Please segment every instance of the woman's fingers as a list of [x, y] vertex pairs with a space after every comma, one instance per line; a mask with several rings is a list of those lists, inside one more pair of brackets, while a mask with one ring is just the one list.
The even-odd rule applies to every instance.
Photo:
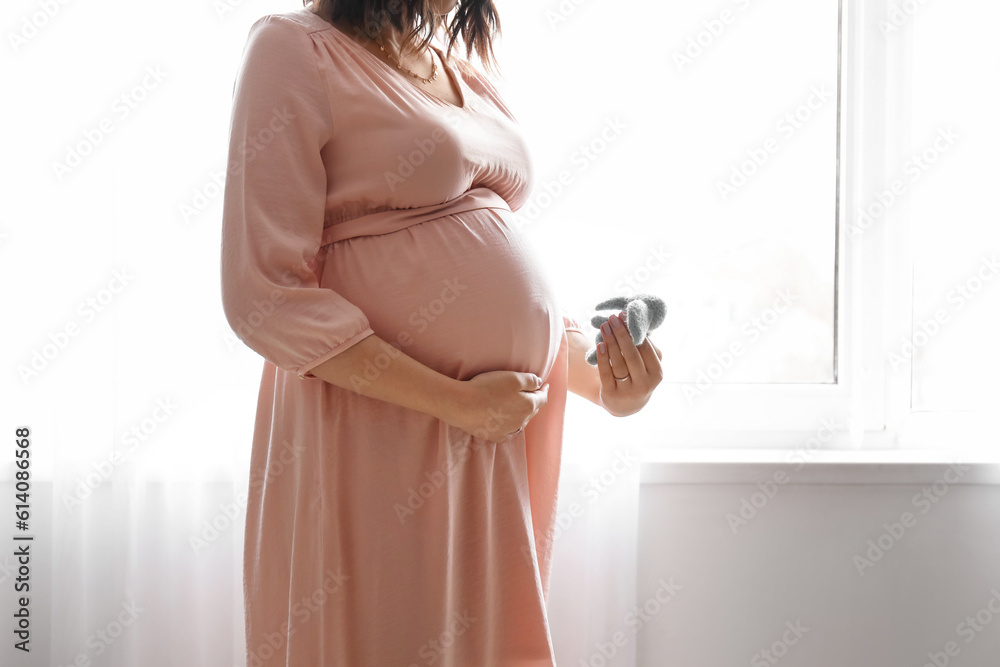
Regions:
[[625, 360], [610, 322], [605, 322], [602, 326], [602, 334], [607, 347], [607, 352], [614, 378], [622, 378], [630, 374]]
[[[607, 342], [597, 343], [597, 358], [599, 375], [602, 385], [605, 389], [614, 388], [616, 384], [614, 377], [608, 352], [608, 346]], [[606, 335], [605, 341], [612, 337]]]
[[531, 399], [533, 408], [529, 420], [535, 416], [538, 412], [547, 402], [548, 397], [549, 383], [545, 383], [537, 390], [529, 393], [529, 398]]
[[[632, 341], [631, 335], [619, 315], [612, 315], [607, 325], [612, 333], [609, 349], [613, 366], [616, 366], [616, 377], [622, 377], [636, 373], [642, 373], [645, 367], [642, 357]], [[620, 368], [621, 372], [617, 372]]]
[[647, 374], [660, 381], [663, 375], [661, 362], [662, 358], [662, 354], [659, 349], [655, 346], [647, 333], [646, 339], [637, 348], [640, 355], [643, 360]]

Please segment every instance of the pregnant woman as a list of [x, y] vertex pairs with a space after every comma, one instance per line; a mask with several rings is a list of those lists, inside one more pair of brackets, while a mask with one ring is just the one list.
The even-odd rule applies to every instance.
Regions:
[[[275, 667], [554, 666], [546, 609], [565, 399], [571, 390], [619, 417], [641, 410], [661, 378], [660, 353], [648, 339], [638, 348], [615, 317], [595, 370], [583, 360], [590, 340], [559, 306], [532, 250], [518, 232], [513, 214], [530, 195], [530, 162], [516, 120], [492, 84], [466, 61], [407, 37], [413, 27], [439, 38], [456, 0], [322, 1], [304, 8], [262, 17], [252, 25], [235, 85], [222, 231], [222, 300], [228, 323], [247, 345], [264, 357], [252, 451], [245, 537], [244, 571], [247, 665]], [[482, 57], [496, 16], [491, 0], [463, 0], [448, 26]]]

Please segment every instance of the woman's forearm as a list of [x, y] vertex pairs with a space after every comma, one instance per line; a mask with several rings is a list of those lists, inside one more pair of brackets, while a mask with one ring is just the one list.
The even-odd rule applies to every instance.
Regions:
[[336, 386], [354, 391], [363, 395], [392, 403], [428, 414], [446, 421], [455, 405], [460, 402], [464, 383], [434, 370], [409, 356], [373, 333], [312, 369], [311, 373], [317, 377]]
[[567, 330], [568, 362], [568, 390], [598, 405], [602, 405], [600, 401], [601, 382], [597, 366], [592, 366], [586, 362], [586, 353], [590, 346], [590, 342], [586, 336], [580, 332], [573, 330]]

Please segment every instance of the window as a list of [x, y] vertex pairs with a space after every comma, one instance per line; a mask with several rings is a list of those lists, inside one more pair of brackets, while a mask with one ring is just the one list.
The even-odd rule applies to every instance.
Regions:
[[[997, 93], [983, 64], [998, 60], [986, 31], [995, 8], [982, 0], [932, 6], [922, 3], [735, 1], [726, 3], [651, 3], [615, 11], [595, 2], [551, 4], [544, 8], [506, 7], [504, 38], [518, 47], [499, 51], [507, 80], [499, 83], [535, 150], [536, 187], [519, 219], [538, 247], [564, 249], [551, 257], [552, 280], [569, 309], [584, 319], [602, 297], [646, 291], [661, 295], [668, 303], [668, 317], [655, 336], [668, 364], [666, 381], [651, 406], [631, 418], [653, 445], [793, 446], [828, 423], [836, 425], [830, 448], [915, 446], [913, 413], [991, 409], [1000, 393], [989, 380], [1000, 368], [1000, 354], [988, 344], [1000, 311], [988, 277], [1000, 270], [988, 248], [997, 248], [996, 212], [987, 200], [998, 168], [990, 158], [997, 143]], [[961, 286], [977, 294], [967, 307], [929, 334], [935, 314]], [[908, 164], [913, 155], [929, 164]]]
[[936, 441], [960, 438], [980, 444], [992, 430], [1000, 395], [995, 379], [1000, 371], [1000, 350], [995, 343], [1000, 317], [1000, 230], [995, 192], [1000, 170], [995, 157], [1000, 140], [996, 119], [1000, 114], [1000, 101], [995, 72], [1000, 50], [987, 25], [1000, 16], [1000, 8], [983, 0], [961, 0], [943, 5], [921, 5], [893, 15], [897, 29], [886, 31], [885, 39], [895, 75], [889, 87], [887, 116], [902, 119], [887, 145], [887, 172], [899, 193], [887, 208], [883, 219], [891, 242], [892, 262], [901, 272], [886, 298], [899, 302], [900, 319], [886, 337], [886, 371], [892, 391], [891, 416], [907, 444], [932, 447]]

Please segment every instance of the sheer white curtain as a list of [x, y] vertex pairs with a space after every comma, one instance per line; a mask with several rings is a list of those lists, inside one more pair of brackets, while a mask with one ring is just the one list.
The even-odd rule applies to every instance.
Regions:
[[[7, 372], [1, 377], [3, 442], [0, 472], [0, 614], [4, 618], [0, 665], [118, 665], [218, 667], [243, 666], [242, 552], [249, 451], [262, 360], [236, 339], [223, 317], [219, 295], [220, 214], [232, 86], [249, 25], [261, 15], [301, 7], [295, 0], [147, 3], [107, 0], [86, 4], [18, 0], [3, 7], [11, 38], [0, 56], [4, 89], [18, 94], [3, 109], [7, 158], [0, 167], [5, 188], [0, 219], [0, 269], [6, 309], [3, 332]], [[559, 510], [572, 520], [557, 538], [552, 587], [552, 631], [562, 664], [577, 664], [618, 628], [633, 599], [638, 464], [623, 452], [623, 423], [572, 396], [567, 416], [565, 469]], [[13, 648], [12, 633], [20, 597], [28, 597], [27, 652]], [[15, 430], [27, 428], [28, 480], [17, 480]], [[30, 560], [23, 572], [13, 550], [20, 543], [30, 543]], [[25, 530], [15, 528], [15, 510], [27, 513]], [[15, 497], [18, 481], [31, 484], [24, 500]], [[566, 304], [581, 317], [589, 315], [569, 297]], [[594, 476], [602, 486], [585, 492], [584, 484]], [[631, 643], [618, 651], [617, 661], [635, 651]], [[15, 592], [19, 577], [31, 588]]]
[[558, 664], [574, 667], [636, 667], [636, 639], [643, 626], [637, 622], [636, 599], [639, 493], [639, 445], [629, 434], [628, 422], [608, 416], [594, 415], [599, 408], [572, 395], [567, 402], [564, 447], [551, 585], [549, 615]]

